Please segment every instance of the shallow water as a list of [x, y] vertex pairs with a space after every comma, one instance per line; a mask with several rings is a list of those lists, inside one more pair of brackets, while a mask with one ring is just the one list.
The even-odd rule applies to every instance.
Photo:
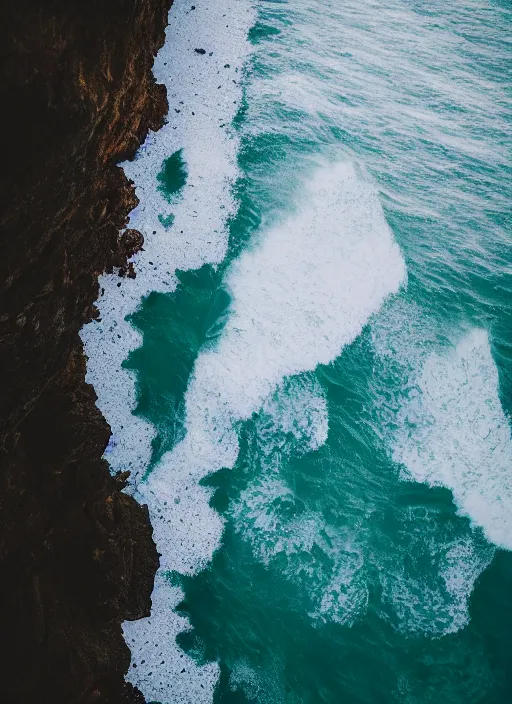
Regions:
[[195, 8], [176, 0], [155, 72], [170, 90], [170, 124], [150, 139], [128, 171], [142, 201], [130, 220], [146, 234], [145, 252], [138, 255], [136, 282], [103, 277], [102, 321], [83, 330], [92, 381], [114, 433], [107, 455], [114, 470], [132, 468], [132, 491], [149, 505], [161, 558], [151, 618], [124, 625], [133, 658], [129, 677], [151, 702], [309, 702], [502, 703], [512, 697], [512, 443], [510, 427], [512, 373], [510, 235], [511, 174], [510, 7], [506, 2], [340, 2], [202, 0]]

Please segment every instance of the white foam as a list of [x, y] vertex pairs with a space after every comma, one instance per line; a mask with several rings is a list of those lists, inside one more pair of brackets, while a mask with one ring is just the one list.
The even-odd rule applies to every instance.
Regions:
[[[316, 171], [302, 197], [302, 205], [296, 215], [266, 233], [260, 245], [253, 250], [244, 252], [226, 278], [234, 298], [233, 313], [217, 351], [200, 358], [207, 374], [215, 367], [215, 377], [221, 380], [223, 398], [237, 418], [245, 418], [258, 408], [283, 377], [314, 369], [320, 363], [329, 363], [360, 333], [371, 314], [378, 310], [387, 296], [397, 291], [406, 274], [403, 260], [386, 222], [377, 197], [370, 186], [357, 177], [352, 166], [346, 163], [323, 166]], [[203, 371], [200, 365], [195, 377]], [[239, 393], [243, 382], [244, 394]]]
[[[135, 183], [140, 203], [130, 216], [129, 226], [139, 229], [145, 236], [144, 250], [134, 256], [137, 279], [119, 278], [116, 274], [100, 276], [99, 283], [104, 292], [97, 303], [101, 320], [85, 326], [81, 333], [88, 360], [87, 381], [93, 384], [98, 396], [98, 405], [112, 428], [113, 436], [105, 454], [113, 471], [130, 469], [135, 484], [145, 471], [151, 455], [151, 441], [156, 431], [151, 424], [131, 414], [136, 405], [135, 380], [133, 373], [121, 367], [129, 352], [142, 344], [141, 335], [124, 319], [139, 306], [142, 298], [153, 291], [173, 291], [176, 285], [175, 269], [196, 269], [206, 262], [216, 264], [225, 257], [228, 242], [227, 221], [237, 207], [230, 190], [238, 174], [236, 162], [239, 141], [231, 125], [240, 105], [242, 70], [250, 49], [247, 34], [255, 19], [250, 0], [201, 0], [192, 11], [190, 0], [175, 0], [170, 12], [165, 44], [155, 62], [154, 73], [158, 81], [166, 85], [169, 103], [169, 122], [158, 132], [150, 135], [132, 163], [123, 164], [125, 172]], [[211, 701], [218, 670], [216, 664], [197, 669], [189, 658], [185, 673], [177, 672], [183, 656], [174, 639], [187, 623], [172, 610], [176, 602], [176, 591], [159, 575], [153, 598], [152, 614], [149, 619], [125, 624], [124, 629], [132, 650], [132, 665], [127, 678], [142, 690], [147, 699], [198, 704]], [[211, 524], [216, 539], [223, 524], [207, 504], [209, 493], [190, 481], [185, 469], [168, 482], [160, 504], [152, 513], [153, 523], [161, 522], [162, 509], [174, 517], [170, 526], [175, 544], [181, 548], [175, 566], [183, 571], [198, 567], [197, 553], [211, 552], [211, 547], [199, 549], [190, 533], [188, 521]], [[170, 204], [160, 192], [157, 178], [164, 160], [179, 150], [186, 165], [187, 180], [178, 197]], [[163, 654], [159, 662], [149, 655], [150, 645], [157, 636]], [[160, 221], [173, 214], [174, 222], [166, 228]], [[197, 539], [209, 542], [207, 529]], [[167, 554], [167, 547], [158, 544], [159, 551]], [[205, 50], [204, 56], [195, 52], [195, 48]], [[180, 521], [180, 512], [188, 518]]]
[[243, 690], [247, 697], [258, 702], [260, 701], [259, 696], [261, 692], [261, 686], [258, 675], [254, 669], [246, 662], [242, 660], [235, 663], [231, 669], [229, 682], [231, 691]]
[[409, 392], [398, 417], [400, 428], [394, 442], [393, 458], [404, 467], [404, 477], [432, 485], [442, 485], [450, 488], [460, 513], [471, 518], [474, 524], [482, 528], [488, 540], [501, 547], [512, 549], [512, 440], [509, 424], [499, 401], [498, 372], [492, 356], [487, 333], [483, 330], [475, 329], [465, 336], [454, 349], [443, 353], [431, 353], [423, 364], [415, 386]]
[[371, 331], [372, 345], [379, 358], [387, 363], [391, 362], [396, 364], [404, 375], [417, 374], [418, 367], [424, 360], [427, 354], [438, 347], [442, 331], [437, 319], [432, 315], [432, 311], [427, 311], [415, 302], [404, 296], [400, 296], [388, 302], [381, 310], [372, 322]]
[[454, 632], [459, 626], [458, 621], [463, 621], [464, 625], [469, 622], [469, 613], [468, 602], [476, 581], [485, 568], [489, 565], [494, 555], [494, 550], [490, 547], [486, 549], [478, 548], [469, 536], [453, 543], [446, 552], [445, 564], [441, 574], [447, 593], [452, 597], [452, 627]]
[[[277, 557], [280, 571], [289, 579], [304, 588], [311, 600], [313, 608], [309, 615], [320, 622], [332, 621], [350, 625], [367, 608], [368, 590], [362, 549], [355, 535], [348, 535], [328, 525], [319, 512], [304, 509], [289, 486], [274, 474], [264, 471], [249, 484], [231, 508], [230, 514], [236, 528], [250, 544], [256, 557], [269, 567]], [[325, 555], [325, 560], [318, 560], [318, 553]]]
[[152, 596], [152, 613], [150, 617], [140, 621], [124, 622], [123, 629], [125, 639], [132, 652], [132, 661], [127, 679], [139, 687], [148, 701], [169, 702], [184, 704], [205, 704], [213, 700], [213, 693], [219, 674], [218, 664], [214, 662], [198, 667], [192, 658], [183, 652], [174, 641], [177, 633], [189, 630], [190, 626], [185, 618], [176, 613], [175, 608], [184, 596], [181, 590], [170, 585], [160, 572], [156, 579], [155, 586]]
[[[226, 277], [233, 299], [231, 314], [215, 349], [205, 349], [199, 356], [186, 395], [186, 437], [166, 455], [139, 489], [148, 500], [164, 568], [188, 572], [203, 567], [219, 544], [222, 526], [219, 516], [208, 507], [209, 491], [196, 486], [201, 478], [223, 467], [232, 467], [238, 455], [237, 425], [262, 407], [267, 414], [280, 407], [282, 411], [276, 428], [306, 442], [304, 450], [315, 448], [327, 437], [326, 403], [316, 389], [306, 389], [305, 412], [292, 420], [293, 408], [282, 404], [283, 395], [271, 396], [284, 377], [315, 369], [318, 364], [331, 362], [358, 335], [371, 314], [379, 308], [386, 296], [397, 291], [406, 274], [403, 259], [386, 223], [378, 200], [370, 187], [359, 179], [349, 164], [321, 166], [312, 177], [297, 214], [264, 234], [254, 250], [243, 253]], [[346, 596], [343, 585], [352, 560], [344, 541], [339, 547], [338, 574], [328, 575], [329, 594], [319, 606], [319, 614], [338, 613]], [[294, 545], [281, 545], [285, 552], [305, 551], [321, 538], [317, 515], [311, 515], [286, 528]], [[279, 480], [263, 478], [260, 494], [252, 486], [254, 502], [276, 493]], [[254, 520], [256, 529], [263, 536], [258, 503], [255, 519], [248, 517], [247, 526]], [[169, 504], [179, 498], [179, 511], [166, 512], [163, 501]], [[179, 519], [186, 527], [177, 536], [175, 530]], [[281, 532], [275, 523], [266, 529]]]
[[256, 423], [257, 440], [259, 444], [259, 451], [262, 462], [266, 462], [278, 449], [280, 454], [288, 454], [292, 451], [296, 455], [315, 450], [322, 446], [326, 441], [328, 432], [328, 415], [327, 402], [323, 389], [316, 378], [308, 373], [284, 380], [264, 402], [260, 410]]
[[[133, 373], [120, 367], [130, 351], [142, 345], [141, 335], [123, 319], [137, 308], [142, 298], [152, 291], [173, 291], [176, 285], [175, 269], [196, 269], [206, 262], [217, 263], [225, 257], [228, 236], [226, 223], [237, 207], [230, 190], [238, 174], [236, 163], [239, 140], [230, 125], [240, 105], [242, 70], [250, 48], [246, 35], [255, 18], [249, 0], [202, 0], [193, 11], [189, 0], [175, 0], [170, 12], [165, 44], [155, 60], [154, 72], [158, 81], [166, 85], [170, 107], [168, 122], [159, 132], [150, 135], [134, 161], [122, 165], [128, 177], [134, 180], [140, 204], [131, 214], [129, 226], [139, 229], [145, 237], [144, 250], [133, 257], [137, 273], [137, 279], [119, 278], [116, 274], [100, 276], [99, 283], [104, 292], [97, 303], [102, 319], [84, 327], [81, 334], [89, 360], [87, 378], [98, 394], [98, 405], [111, 425], [113, 437], [108, 456], [112, 471], [131, 469], [133, 482], [142, 474], [150, 458], [150, 443], [156, 430], [149, 423], [132, 415], [136, 402]], [[157, 176], [165, 159], [180, 149], [189, 175], [179, 197], [171, 205], [160, 192]], [[176, 217], [168, 230], [160, 222], [159, 215], [166, 217], [172, 213]], [[204, 55], [196, 54], [195, 48], [206, 50]]]
[[[256, 557], [268, 567], [276, 560], [280, 571], [285, 577], [305, 590], [311, 600], [312, 608], [309, 614], [314, 621], [323, 622], [331, 621], [351, 625], [366, 608], [368, 600], [368, 588], [362, 548], [355, 535], [347, 535], [327, 523], [320, 513], [305, 508], [285, 481], [278, 476], [275, 465], [262, 464], [260, 471], [230, 508], [230, 516], [237, 531], [249, 542]], [[324, 560], [317, 559], [319, 553], [325, 556]]]
[[278, 555], [292, 556], [301, 552], [310, 553], [323, 527], [315, 513], [307, 512], [294, 516], [291, 511], [296, 505], [296, 498], [293, 491], [284, 481], [271, 476], [264, 475], [255, 479], [241, 494], [238, 500], [231, 508], [230, 513], [236, 524], [236, 528], [250, 542], [257, 557], [266, 565], [270, 564], [271, 560]]
[[[382, 586], [383, 614], [398, 631], [411, 634], [425, 634], [435, 638], [457, 632], [470, 622], [469, 599], [477, 579], [493, 558], [495, 549], [483, 539], [469, 533], [461, 536], [459, 528], [449, 524], [440, 525], [434, 510], [431, 515], [422, 508], [423, 518], [411, 515], [406, 529], [396, 541], [392, 539], [385, 553], [376, 558], [380, 568], [378, 574]], [[406, 543], [401, 542], [406, 534]]]
[[[269, 567], [277, 557], [282, 574], [305, 589], [312, 603], [311, 617], [318, 622], [333, 621], [350, 625], [367, 606], [368, 594], [362, 551], [354, 536], [347, 536], [326, 523], [321, 514], [306, 508], [283, 477], [283, 464], [287, 458], [318, 449], [327, 440], [328, 420], [327, 401], [319, 383], [313, 375], [302, 375], [285, 380], [265, 402], [254, 423], [255, 442], [251, 457], [246, 459], [254, 476], [247, 487], [230, 507], [230, 517], [236, 530], [249, 542], [256, 557]], [[310, 557], [320, 552], [326, 557], [325, 561]]]
[[350, 626], [366, 612], [369, 598], [368, 581], [366, 570], [364, 553], [357, 543], [335, 543], [335, 548], [332, 553], [334, 558], [334, 567], [326, 584], [321, 581], [316, 584], [313, 591], [313, 595], [319, 602], [317, 608], [310, 615], [321, 623], [332, 622]]

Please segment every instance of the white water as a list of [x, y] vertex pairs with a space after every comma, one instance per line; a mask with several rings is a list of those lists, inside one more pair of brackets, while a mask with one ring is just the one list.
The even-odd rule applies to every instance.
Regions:
[[[388, 557], [379, 556], [379, 576], [382, 587], [382, 614], [399, 631], [410, 634], [438, 637], [453, 633], [466, 626], [470, 622], [469, 601], [476, 580], [491, 561], [494, 555], [492, 546], [477, 545], [470, 534], [464, 537], [446, 536], [445, 540], [433, 521], [423, 520], [418, 523], [418, 529], [412, 531], [406, 555], [393, 550]], [[425, 572], [424, 563], [429, 564], [429, 570]]]
[[315, 369], [319, 363], [327, 363], [337, 357], [344, 346], [354, 340], [372, 313], [377, 312], [385, 297], [397, 291], [405, 276], [404, 264], [373, 191], [357, 177], [349, 164], [321, 166], [314, 174], [304, 197], [307, 205], [281, 225], [266, 232], [256, 247], [243, 253], [233, 265], [226, 281], [233, 297], [231, 314], [216, 348], [203, 351], [199, 356], [186, 395], [186, 437], [162, 459], [140, 490], [154, 508], [180, 500], [180, 513], [186, 522], [181, 529], [176, 509], [165, 519], [156, 521], [155, 529], [159, 545], [168, 546], [162, 557], [163, 568], [187, 572], [203, 566], [218, 545], [221, 531], [220, 518], [208, 507], [209, 491], [196, 485], [201, 478], [223, 467], [232, 467], [238, 454], [237, 424], [258, 410], [284, 377]]
[[[238, 174], [236, 163], [239, 140], [230, 125], [240, 105], [243, 66], [249, 52], [247, 33], [254, 20], [252, 8], [246, 0], [204, 0], [191, 11], [192, 2], [175, 0], [170, 13], [165, 42], [155, 61], [154, 72], [156, 79], [166, 86], [169, 104], [169, 122], [158, 133], [151, 133], [134, 161], [122, 164], [126, 173], [135, 183], [140, 205], [131, 213], [129, 226], [140, 230], [145, 237], [144, 249], [133, 257], [137, 273], [136, 279], [121, 279], [116, 274], [100, 276], [99, 283], [104, 292], [97, 304], [101, 314], [101, 322], [93, 322], [83, 328], [81, 335], [89, 358], [87, 381], [93, 384], [98, 396], [98, 405], [110, 424], [113, 434], [107, 455], [113, 471], [130, 469], [133, 482], [143, 474], [150, 457], [150, 444], [155, 431], [149, 423], [132, 415], [136, 402], [133, 374], [121, 367], [129, 352], [142, 344], [141, 335], [124, 319], [140, 305], [142, 297], [153, 291], [172, 291], [176, 287], [175, 270], [196, 269], [206, 262], [219, 263], [225, 256], [228, 236], [226, 224], [236, 207], [230, 189]], [[165, 159], [181, 148], [189, 176], [179, 199], [171, 206], [158, 189], [157, 176]], [[172, 213], [175, 217], [172, 227], [168, 230], [160, 223], [159, 214], [165, 217]], [[195, 48], [205, 49], [206, 55], [196, 54]]]
[[[141, 336], [124, 318], [139, 306], [143, 297], [154, 291], [173, 291], [176, 285], [175, 270], [195, 269], [206, 263], [219, 263], [225, 256], [228, 237], [226, 223], [237, 207], [230, 190], [238, 174], [236, 162], [239, 140], [230, 126], [240, 106], [243, 66], [249, 52], [247, 34], [255, 19], [250, 2], [243, 0], [201, 0], [193, 11], [191, 0], [175, 0], [170, 12], [165, 44], [155, 60], [154, 73], [157, 80], [166, 85], [169, 104], [169, 122], [158, 132], [149, 136], [134, 162], [122, 164], [127, 176], [134, 180], [140, 204], [131, 214], [129, 226], [140, 230], [145, 237], [144, 250], [134, 255], [137, 279], [121, 279], [116, 274], [101, 276], [99, 282], [103, 292], [98, 302], [101, 320], [85, 326], [81, 333], [88, 359], [87, 381], [93, 384], [98, 396], [98, 405], [112, 428], [112, 438], [106, 453], [112, 471], [131, 470], [132, 487], [144, 473], [150, 457], [154, 426], [131, 414], [136, 405], [134, 376], [121, 366], [131, 350], [141, 346]], [[214, 663], [201, 668], [175, 644], [176, 635], [187, 628], [187, 622], [172, 610], [182, 597], [181, 591], [169, 585], [159, 572], [153, 596], [152, 616], [148, 619], [123, 624], [125, 637], [132, 651], [132, 664], [127, 678], [142, 690], [146, 698], [190, 704], [211, 701], [219, 670]], [[165, 159], [180, 149], [189, 174], [181, 195], [171, 206], [159, 192], [157, 176]], [[160, 222], [172, 213], [175, 217], [171, 228], [166, 228]], [[206, 49], [204, 56], [195, 52], [195, 48]]]
[[512, 549], [512, 441], [510, 428], [499, 399], [498, 372], [492, 357], [487, 332], [477, 329], [467, 334], [454, 348], [446, 352], [431, 353], [423, 364], [417, 380], [399, 414], [400, 428], [393, 447], [393, 458], [405, 468], [404, 476], [433, 486], [440, 485], [450, 488], [460, 513], [469, 517], [475, 525], [482, 527], [488, 540], [501, 547]]
[[[319, 512], [306, 509], [282, 476], [282, 464], [288, 458], [316, 450], [327, 440], [328, 426], [328, 407], [322, 388], [314, 376], [302, 375], [286, 380], [264, 404], [255, 422], [255, 455], [249, 459], [255, 477], [231, 506], [229, 513], [235, 528], [251, 546], [255, 556], [268, 567], [278, 557], [283, 575], [307, 591], [313, 608], [309, 615], [316, 623], [332, 621], [349, 625], [366, 609], [368, 593], [363, 555], [357, 534], [350, 529], [343, 531], [328, 524]], [[327, 557], [326, 561], [312, 560], [311, 555], [320, 552]]]
[[[435, 319], [412, 303], [397, 299], [377, 316], [372, 327], [373, 344], [381, 363], [383, 404], [381, 418], [384, 437], [403, 480], [450, 488], [459, 514], [470, 518], [473, 528], [481, 527], [488, 541], [502, 547], [510, 547], [512, 519], [512, 480], [510, 476], [512, 445], [509, 426], [499, 400], [498, 373], [492, 356], [487, 333], [475, 328], [457, 340], [457, 333], [435, 323]], [[462, 537], [452, 536], [447, 526], [444, 538], [434, 520], [422, 518], [418, 531], [412, 531], [412, 543], [406, 551], [416, 559], [408, 559], [408, 567], [384, 554], [380, 557], [385, 566], [380, 572], [385, 601], [393, 608], [399, 630], [418, 631], [438, 635], [455, 632], [469, 622], [469, 600], [475, 581], [490, 562], [495, 551], [474, 529]], [[423, 581], [421, 563], [423, 558], [436, 567], [428, 584]], [[446, 337], [455, 339], [451, 347], [446, 347]], [[390, 557], [396, 549], [389, 545], [386, 553]]]
[[[404, 262], [384, 218], [379, 202], [369, 186], [358, 178], [349, 164], [338, 164], [319, 167], [310, 180], [297, 214], [262, 235], [254, 249], [245, 251], [232, 267], [225, 279], [233, 297], [231, 315], [215, 349], [206, 349], [199, 355], [186, 395], [186, 436], [159, 464], [139, 487], [142, 499], [148, 501], [162, 568], [190, 574], [205, 566], [219, 545], [222, 532], [222, 520], [209, 505], [211, 491], [198, 485], [201, 479], [220, 468], [234, 466], [238, 453], [237, 425], [260, 408], [282, 379], [333, 360], [359, 333], [371, 314], [377, 311], [386, 297], [397, 291], [405, 276]], [[339, 552], [336, 574], [320, 575], [316, 617], [348, 622], [366, 605], [366, 585], [360, 587], [357, 578], [359, 560], [346, 539], [332, 536], [336, 545], [329, 553]], [[148, 686], [148, 665], [144, 663], [144, 680], [140, 679], [141, 667], [138, 661], [136, 682], [154, 696], [160, 691], [153, 681], [167, 681], [168, 673], [159, 669]], [[325, 416], [316, 408], [311, 419], [321, 422], [309, 441], [314, 445], [326, 439]], [[153, 609], [152, 622], [157, 631], [163, 631], [169, 613]], [[129, 633], [138, 632], [146, 627], [137, 622], [129, 625]], [[317, 540], [319, 528], [313, 516], [313, 541]]]
[[[149, 503], [163, 568], [190, 574], [206, 564], [219, 544], [223, 523], [208, 504], [211, 493], [197, 482], [216, 469], [233, 466], [238, 452], [237, 426], [263, 405], [269, 410], [272, 392], [285, 378], [334, 359], [357, 335], [389, 294], [396, 292], [405, 275], [403, 262], [371, 188], [355, 175], [349, 164], [323, 165], [314, 176], [300, 172], [298, 180], [312, 182], [294, 216], [262, 234], [260, 242], [233, 265], [226, 281], [233, 296], [232, 314], [216, 349], [200, 354], [186, 397], [187, 437], [167, 456], [139, 491]], [[236, 175], [237, 139], [228, 127], [238, 107], [240, 67], [248, 51], [245, 35], [253, 17], [246, 2], [204, 0], [195, 10], [177, 0], [172, 11], [167, 43], [160, 55], [154, 72], [169, 88], [171, 123], [147, 142], [137, 161], [124, 167], [136, 183], [141, 203], [129, 224], [142, 230], [146, 237], [145, 251], [136, 256], [138, 275], [136, 282], [103, 276], [102, 323], [93, 323], [83, 333], [90, 354], [89, 376], [100, 396], [99, 404], [115, 431], [108, 458], [114, 470], [130, 468], [139, 476], [147, 464], [153, 428], [130, 414], [135, 405], [133, 380], [120, 366], [130, 350], [140, 345], [140, 336], [123, 320], [151, 290], [170, 291], [175, 287], [174, 271], [222, 261], [227, 245], [226, 219], [237, 208], [230, 191]], [[134, 656], [129, 679], [140, 687], [147, 698], [168, 702], [210, 702], [219, 671], [215, 663], [199, 668], [175, 646], [175, 635], [188, 624], [172, 611], [182, 594], [166, 582], [161, 571], [157, 579], [151, 618], [124, 626]], [[477, 555], [472, 541], [447, 540], [426, 550], [442, 583], [427, 589], [410, 574], [388, 572], [391, 578], [383, 590], [398, 615], [399, 629], [443, 634], [467, 624], [467, 603], [473, 584], [490, 557]], [[315, 618], [348, 623], [367, 603], [366, 585], [360, 574], [363, 557], [351, 536], [328, 535], [337, 561], [333, 575], [318, 574]], [[452, 413], [430, 408], [427, 397], [430, 386], [419, 371], [419, 388], [425, 397], [418, 405], [434, 418], [435, 431], [420, 421], [417, 439], [426, 443], [421, 462], [417, 462], [404, 434], [395, 442], [395, 458], [408, 467], [409, 475], [433, 484], [444, 483], [465, 501], [464, 470], [446, 480], [441, 434]], [[270, 500], [290, 496], [290, 488], [268, 475], [241, 500], [249, 510], [238, 525], [246, 529], [256, 525], [253, 541], [265, 562], [273, 558], [267, 544], [283, 531], [264, 510]], [[340, 112], [315, 87], [317, 79], [289, 71], [284, 78], [254, 83], [253, 90], [282, 98], [289, 106], [339, 116]], [[308, 420], [308, 410], [291, 408], [282, 425], [312, 448], [320, 446], [327, 434], [326, 410], [319, 395]], [[157, 189], [156, 176], [165, 157], [182, 148], [189, 176], [180, 199], [170, 206]], [[319, 515], [311, 515], [291, 528], [289, 541], [275, 546], [289, 555], [322, 543], [320, 533], [330, 531]], [[339, 19], [309, 35], [309, 16], [302, 35], [309, 41], [319, 38], [322, 47], [335, 45], [325, 39], [332, 27], [340, 38], [344, 22]], [[378, 22], [370, 33], [351, 37], [355, 55], [366, 43], [368, 52], [383, 61], [368, 39], [390, 30]], [[384, 81], [377, 70], [372, 96], [386, 97], [397, 110], [393, 81]], [[405, 403], [400, 416], [405, 427], [417, 412], [416, 401]], [[477, 507], [481, 526], [492, 492]], [[357, 66], [350, 79], [367, 82], [369, 75]], [[176, 216], [171, 230], [161, 226], [158, 216]], [[344, 124], [351, 114], [359, 124], [362, 111], [343, 109]], [[194, 54], [195, 47], [206, 48], [205, 56]], [[425, 545], [423, 532], [414, 551]], [[310, 420], [315, 430], [302, 433]], [[427, 455], [435, 461], [425, 469]], [[251, 109], [260, 109], [254, 98]], [[430, 359], [445, 359], [436, 353]]]

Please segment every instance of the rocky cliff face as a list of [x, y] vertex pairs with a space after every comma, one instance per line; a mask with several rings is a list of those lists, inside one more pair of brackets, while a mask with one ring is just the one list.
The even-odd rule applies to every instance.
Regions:
[[133, 156], [149, 130], [161, 127], [167, 107], [164, 87], [155, 84], [151, 71], [154, 55], [163, 42], [170, 0], [3, 0], [0, 11], [0, 100], [2, 120], [0, 211], [0, 578], [0, 701], [7, 703], [142, 702], [141, 696], [123, 681], [130, 655], [121, 635], [121, 621], [147, 616], [158, 558], [146, 509], [121, 492], [126, 477], [112, 478], [102, 455], [111, 431], [95, 405], [95, 392], [85, 381], [85, 361], [78, 331], [95, 314], [99, 273], [125, 264], [139, 237], [118, 237], [136, 200], [133, 187], [115, 163]]

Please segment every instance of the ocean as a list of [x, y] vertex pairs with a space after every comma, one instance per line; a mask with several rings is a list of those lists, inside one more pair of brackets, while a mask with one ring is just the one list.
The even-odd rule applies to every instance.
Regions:
[[150, 617], [123, 627], [133, 657], [128, 677], [150, 702], [165, 704], [392, 704], [504, 704], [512, 701], [512, 255], [512, 98], [510, 88], [512, 9], [508, 1], [332, 0], [175, 0], [154, 73], [168, 90], [169, 120], [123, 168], [135, 184], [140, 201], [129, 222], [145, 235], [144, 251], [134, 256], [137, 279], [101, 276], [100, 318], [81, 331], [89, 361], [87, 374], [113, 432], [106, 454], [113, 471], [131, 470], [130, 492], [149, 507], [161, 560]]

